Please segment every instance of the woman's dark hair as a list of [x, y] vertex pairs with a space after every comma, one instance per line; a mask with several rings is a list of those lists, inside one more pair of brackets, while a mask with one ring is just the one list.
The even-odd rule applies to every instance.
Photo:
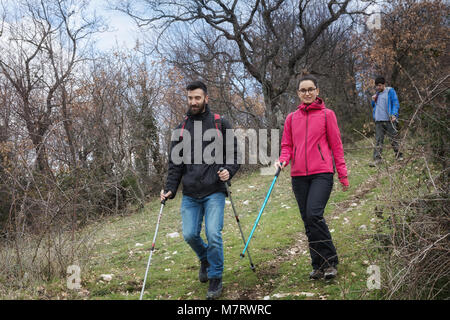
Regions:
[[298, 82], [297, 89], [299, 88], [301, 82], [309, 80], [313, 82], [317, 89], [318, 87], [318, 82], [317, 78], [310, 74], [306, 75], [305, 75], [300, 78]]
[[385, 84], [385, 78], [380, 76], [376, 78], [375, 81], [375, 85], [381, 84]]
[[187, 91], [190, 91], [195, 90], [200, 88], [201, 89], [204, 91], [205, 95], [207, 94], [207, 88], [205, 84], [203, 82], [199, 81], [195, 81], [190, 83], [189, 83], [186, 88]]

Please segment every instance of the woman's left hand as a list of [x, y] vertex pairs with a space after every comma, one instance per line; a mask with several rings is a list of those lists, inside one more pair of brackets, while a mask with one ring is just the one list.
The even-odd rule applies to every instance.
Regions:
[[345, 192], [349, 190], [349, 186], [342, 185], [342, 190]]

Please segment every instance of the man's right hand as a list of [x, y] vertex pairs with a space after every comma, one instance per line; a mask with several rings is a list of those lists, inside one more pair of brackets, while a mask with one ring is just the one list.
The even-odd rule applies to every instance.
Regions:
[[170, 198], [172, 195], [172, 191], [168, 191], [167, 193], [164, 193], [164, 190], [161, 190], [160, 197], [161, 201], [163, 201]]
[[372, 100], [375, 101], [377, 96], [376, 94], [372, 96]]

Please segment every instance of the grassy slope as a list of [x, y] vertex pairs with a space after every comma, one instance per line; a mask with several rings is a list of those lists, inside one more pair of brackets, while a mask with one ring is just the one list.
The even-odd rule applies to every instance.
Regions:
[[[366, 272], [368, 264], [376, 264], [377, 251], [369, 250], [371, 239], [364, 234], [372, 233], [376, 222], [374, 213], [377, 181], [377, 169], [367, 167], [369, 150], [361, 149], [346, 153], [351, 188], [347, 193], [342, 192], [337, 179], [325, 213], [340, 259], [338, 278], [330, 282], [307, 280], [311, 268], [304, 228], [290, 184], [290, 177], [288, 171], [283, 172], [277, 182], [250, 244], [250, 252], [257, 270], [255, 274], [250, 270], [247, 257], [242, 259], [238, 256], [244, 246], [230, 204], [226, 205], [223, 236], [224, 242], [225, 268], [223, 278], [224, 288], [223, 299], [261, 299], [265, 297], [291, 299], [352, 299], [377, 298], [377, 291], [367, 291], [366, 282], [368, 276]], [[89, 299], [138, 299], [160, 206], [159, 202], [155, 199], [140, 214], [108, 220], [96, 234], [96, 251], [87, 272], [82, 273], [83, 285], [89, 292]], [[193, 252], [182, 239], [181, 220], [179, 212], [181, 195], [165, 206], [147, 283], [145, 299], [204, 299], [208, 284], [198, 283], [198, 262]], [[262, 176], [257, 172], [247, 176], [242, 176], [232, 184], [233, 198], [245, 235], [248, 236], [274, 176]], [[113, 274], [112, 282], [100, 281], [100, 274]], [[178, 231], [180, 238], [169, 238], [167, 234]], [[366, 225], [367, 231], [360, 229], [361, 225]]]
[[[244, 247], [230, 203], [226, 205], [223, 235], [224, 243], [225, 267], [223, 276], [224, 290], [222, 299], [374, 299], [382, 297], [380, 290], [368, 291], [366, 284], [368, 278], [367, 267], [372, 264], [379, 264], [381, 251], [377, 250], [371, 235], [380, 231], [383, 220], [376, 216], [375, 209], [382, 190], [389, 188], [389, 174], [384, 170], [367, 167], [371, 156], [370, 143], [362, 142], [353, 149], [346, 148], [346, 158], [351, 188], [348, 192], [343, 193], [335, 176], [335, 185], [326, 209], [325, 214], [340, 260], [338, 277], [330, 282], [307, 280], [311, 269], [310, 260], [304, 228], [292, 190], [288, 170], [281, 172], [249, 247], [256, 269], [255, 273], [250, 270], [247, 257], [241, 259], [239, 255]], [[141, 288], [160, 207], [159, 201], [155, 198], [141, 212], [129, 216], [109, 218], [100, 224], [90, 226], [86, 232], [92, 234], [95, 250], [89, 261], [81, 270], [82, 290], [77, 292], [66, 289], [66, 279], [56, 279], [49, 283], [39, 283], [39, 289], [31, 289], [26, 294], [23, 289], [17, 294], [9, 295], [15, 299], [25, 298], [38, 299], [44, 298], [57, 299], [138, 299]], [[182, 238], [180, 210], [181, 192], [175, 200], [168, 201], [164, 209], [145, 292], [144, 299], [204, 299], [208, 285], [198, 282], [198, 262], [196, 256]], [[232, 186], [233, 198], [245, 235], [249, 235], [271, 182], [274, 176], [263, 176], [256, 172], [249, 175], [242, 175], [234, 179]], [[416, 182], [415, 172], [401, 172], [401, 177]], [[108, 282], [101, 279], [101, 274], [112, 274], [112, 280]], [[176, 238], [167, 237], [172, 232], [177, 232], [181, 235]], [[387, 147], [388, 162], [392, 161], [391, 150]]]

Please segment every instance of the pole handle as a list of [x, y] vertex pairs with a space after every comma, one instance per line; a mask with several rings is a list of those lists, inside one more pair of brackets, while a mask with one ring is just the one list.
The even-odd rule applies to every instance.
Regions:
[[278, 177], [280, 172], [281, 172], [281, 167], [278, 167], [276, 172], [275, 175], [277, 177]]
[[[231, 184], [229, 180], [225, 181], [225, 183], [229, 186], [231, 186]], [[221, 172], [226, 169], [222, 167], [220, 167], [219, 170], [219, 172]]]
[[[165, 204], [168, 199], [166, 198], [160, 202], [162, 203], [160, 204], [164, 205], [165, 205]], [[167, 192], [163, 191], [164, 194]]]
[[[275, 176], [278, 177], [282, 169], [280, 165], [278, 168], [277, 166], [277, 172], [276, 170]], [[282, 162], [281, 165], [284, 166], [285, 164], [285, 162]]]

